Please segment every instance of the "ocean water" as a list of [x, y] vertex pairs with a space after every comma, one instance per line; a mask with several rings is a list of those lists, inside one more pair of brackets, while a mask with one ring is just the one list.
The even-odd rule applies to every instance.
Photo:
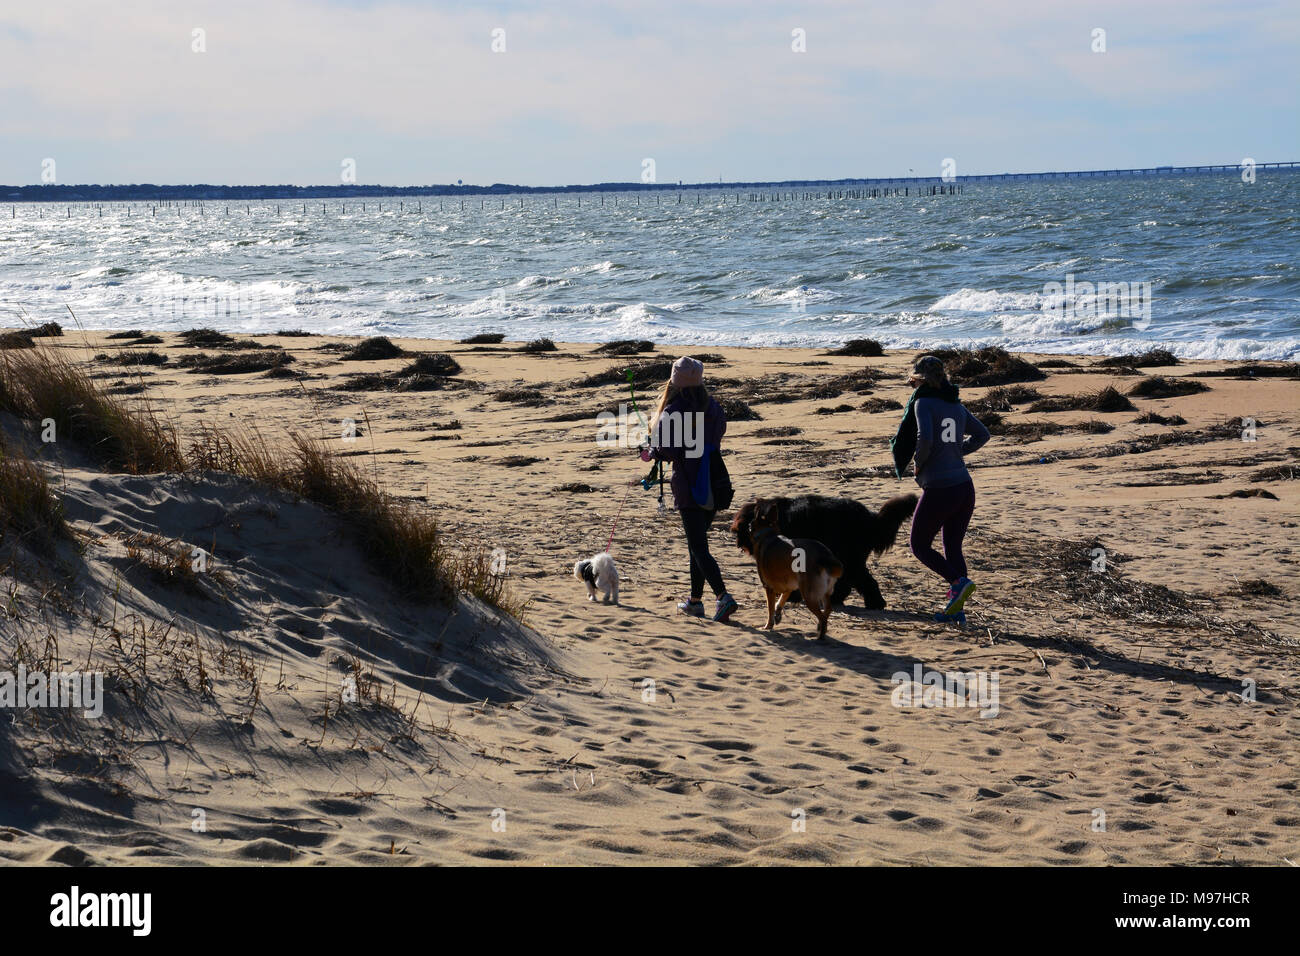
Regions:
[[544, 336], [573, 342], [646, 337], [666, 344], [826, 346], [868, 336], [891, 348], [991, 343], [1028, 352], [1115, 354], [1161, 344], [1184, 357], [1295, 359], [1300, 356], [1300, 174], [1277, 173], [1247, 184], [1235, 176], [967, 184], [962, 195], [751, 202], [746, 192], [621, 194], [541, 196], [455, 199], [389, 200], [302, 202], [221, 203], [161, 208], [126, 204], [0, 206], [0, 326], [76, 318], [86, 328], [184, 329], [203, 325], [242, 333], [297, 328], [319, 332], [456, 338], [488, 329], [518, 340]]

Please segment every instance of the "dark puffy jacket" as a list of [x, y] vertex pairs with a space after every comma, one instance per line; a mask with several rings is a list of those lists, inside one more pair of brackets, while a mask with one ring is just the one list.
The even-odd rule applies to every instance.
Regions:
[[707, 468], [710, 452], [719, 448], [727, 426], [725, 413], [715, 399], [710, 398], [703, 412], [702, 429], [699, 420], [692, 417], [700, 412], [683, 396], [679, 396], [666, 406], [652, 437], [652, 451], [657, 460], [674, 463], [670, 484], [676, 509], [700, 507], [710, 509], [714, 507]]

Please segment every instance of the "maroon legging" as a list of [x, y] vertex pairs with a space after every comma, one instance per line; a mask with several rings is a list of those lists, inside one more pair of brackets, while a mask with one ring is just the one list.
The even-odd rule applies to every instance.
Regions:
[[[924, 490], [912, 518], [909, 544], [912, 552], [923, 564], [951, 584], [966, 575], [967, 567], [962, 551], [962, 542], [972, 516], [975, 503], [975, 491], [973, 483], [969, 479], [961, 484], [942, 488], [928, 488]], [[932, 547], [932, 542], [941, 528], [942, 532], [944, 553], [940, 553]]]

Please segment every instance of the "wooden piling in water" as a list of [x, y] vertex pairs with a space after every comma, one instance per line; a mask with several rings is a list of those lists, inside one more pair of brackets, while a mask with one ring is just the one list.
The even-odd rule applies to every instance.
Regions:
[[[905, 186], [861, 186], [857, 188], [829, 189], [823, 191], [770, 189], [748, 192], [732, 189], [735, 205], [745, 202], [761, 203], [814, 202], [824, 200], [861, 200], [912, 196], [910, 183]], [[1118, 170], [1046, 175], [1022, 174], [985, 178], [1019, 180], [1116, 175], [1160, 175], [1164, 170]], [[922, 182], [916, 181], [916, 198], [964, 195], [964, 185], [956, 182]], [[150, 214], [156, 218], [158, 209], [176, 208], [178, 217], [183, 217], [184, 208], [197, 208], [200, 218], [206, 218], [206, 202], [201, 199], [159, 199], [150, 204]], [[611, 192], [609, 200], [600, 190], [600, 205], [618, 207], [619, 194]], [[98, 218], [103, 218], [104, 202], [84, 202], [85, 210], [93, 210]], [[54, 213], [53, 204], [36, 203], [37, 219], [43, 219], [46, 208]], [[65, 203], [65, 220], [71, 219], [73, 212], [81, 213], [76, 203]], [[133, 205], [123, 202], [115, 207], [128, 218], [133, 214]], [[227, 199], [220, 202], [224, 217], [228, 218], [233, 202]], [[663, 206], [664, 190], [653, 189], [656, 206]], [[701, 189], [693, 189], [697, 206], [703, 205], [705, 197]], [[643, 205], [642, 190], [633, 186], [636, 206]], [[517, 195], [518, 207], [521, 211], [529, 207], [525, 195]], [[717, 198], [721, 205], [726, 205], [727, 189], [721, 189]], [[283, 218], [282, 202], [274, 205], [274, 217]], [[575, 207], [581, 210], [583, 194], [575, 191]], [[677, 205], [685, 204], [686, 191], [679, 188]], [[251, 202], [245, 202], [245, 215], [252, 218]], [[486, 211], [486, 196], [480, 196], [480, 210]], [[322, 216], [328, 216], [328, 202], [322, 201]], [[405, 201], [399, 199], [399, 214], [405, 214]], [[498, 209], [505, 211], [505, 197], [500, 196]], [[11, 220], [16, 219], [16, 203], [11, 203]], [[369, 202], [361, 202], [362, 213], [368, 213]], [[346, 216], [346, 202], [340, 202], [340, 213]], [[302, 215], [307, 216], [309, 204], [303, 201]], [[417, 212], [423, 215], [422, 201], [417, 199]], [[558, 192], [553, 197], [553, 208], [558, 209]], [[377, 213], [382, 215], [383, 203], [377, 202]], [[466, 210], [466, 199], [461, 199], [461, 211]], [[439, 211], [444, 211], [444, 202], [439, 198]]]

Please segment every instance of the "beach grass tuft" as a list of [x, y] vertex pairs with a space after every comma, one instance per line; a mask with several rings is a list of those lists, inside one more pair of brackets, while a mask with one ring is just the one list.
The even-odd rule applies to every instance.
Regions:
[[1136, 383], [1127, 391], [1130, 396], [1149, 398], [1171, 398], [1207, 392], [1210, 388], [1202, 382], [1186, 378], [1170, 378], [1159, 376], [1151, 376]]
[[0, 333], [0, 350], [30, 349], [36, 347], [30, 332], [25, 331], [12, 331]]
[[1087, 411], [1108, 412], [1133, 411], [1135, 407], [1131, 401], [1112, 386], [1106, 386], [1097, 392], [1078, 395], [1051, 396], [1034, 401], [1027, 410], [1033, 412]]
[[0, 431], [0, 542], [12, 534], [32, 552], [47, 555], [51, 554], [57, 540], [70, 537], [62, 505], [50, 488], [44, 472], [18, 448], [9, 444]]
[[1155, 348], [1140, 354], [1130, 354], [1106, 357], [1095, 363], [1100, 367], [1128, 367], [1135, 368], [1173, 366], [1180, 364], [1179, 359], [1167, 349]]
[[462, 370], [460, 364], [447, 353], [435, 352], [421, 355], [398, 371], [397, 375], [402, 376], [424, 375], [437, 376], [451, 376], [458, 375]]
[[995, 346], [988, 346], [977, 349], [944, 349], [932, 350], [928, 353], [939, 358], [943, 363], [951, 381], [960, 386], [993, 386], [1044, 380], [1047, 374], [1034, 365]]
[[177, 430], [144, 402], [133, 408], [103, 391], [84, 370], [47, 349], [11, 353], [0, 357], [0, 409], [32, 422], [53, 421], [55, 442], [68, 440], [83, 448], [105, 467], [134, 474], [184, 470], [185, 463]]
[[344, 352], [341, 358], [347, 361], [360, 361], [381, 360], [399, 357], [407, 354], [404, 350], [382, 335], [366, 339]]
[[873, 339], [851, 339], [839, 348], [829, 350], [823, 354], [838, 356], [861, 357], [880, 357], [884, 355], [884, 350], [880, 343]]
[[267, 348], [252, 352], [221, 353], [214, 355], [201, 353], [183, 356], [178, 362], [180, 366], [188, 369], [190, 373], [220, 375], [262, 372], [284, 367], [294, 361], [293, 356], [281, 349]]
[[1144, 413], [1134, 420], [1134, 424], [1155, 424], [1169, 426], [1179, 426], [1188, 424], [1186, 419], [1179, 415], [1175, 415], [1165, 416], [1152, 410]]
[[537, 338], [519, 347], [518, 351], [531, 354], [557, 351], [557, 347], [553, 340], [546, 338]]
[[165, 366], [168, 360], [166, 355], [152, 350], [124, 350], [116, 353], [100, 353], [94, 356], [95, 361], [115, 365], [132, 367], [141, 366]]
[[616, 340], [600, 345], [594, 349], [592, 353], [617, 356], [623, 356], [655, 351], [655, 344], [649, 340], [632, 340]]

